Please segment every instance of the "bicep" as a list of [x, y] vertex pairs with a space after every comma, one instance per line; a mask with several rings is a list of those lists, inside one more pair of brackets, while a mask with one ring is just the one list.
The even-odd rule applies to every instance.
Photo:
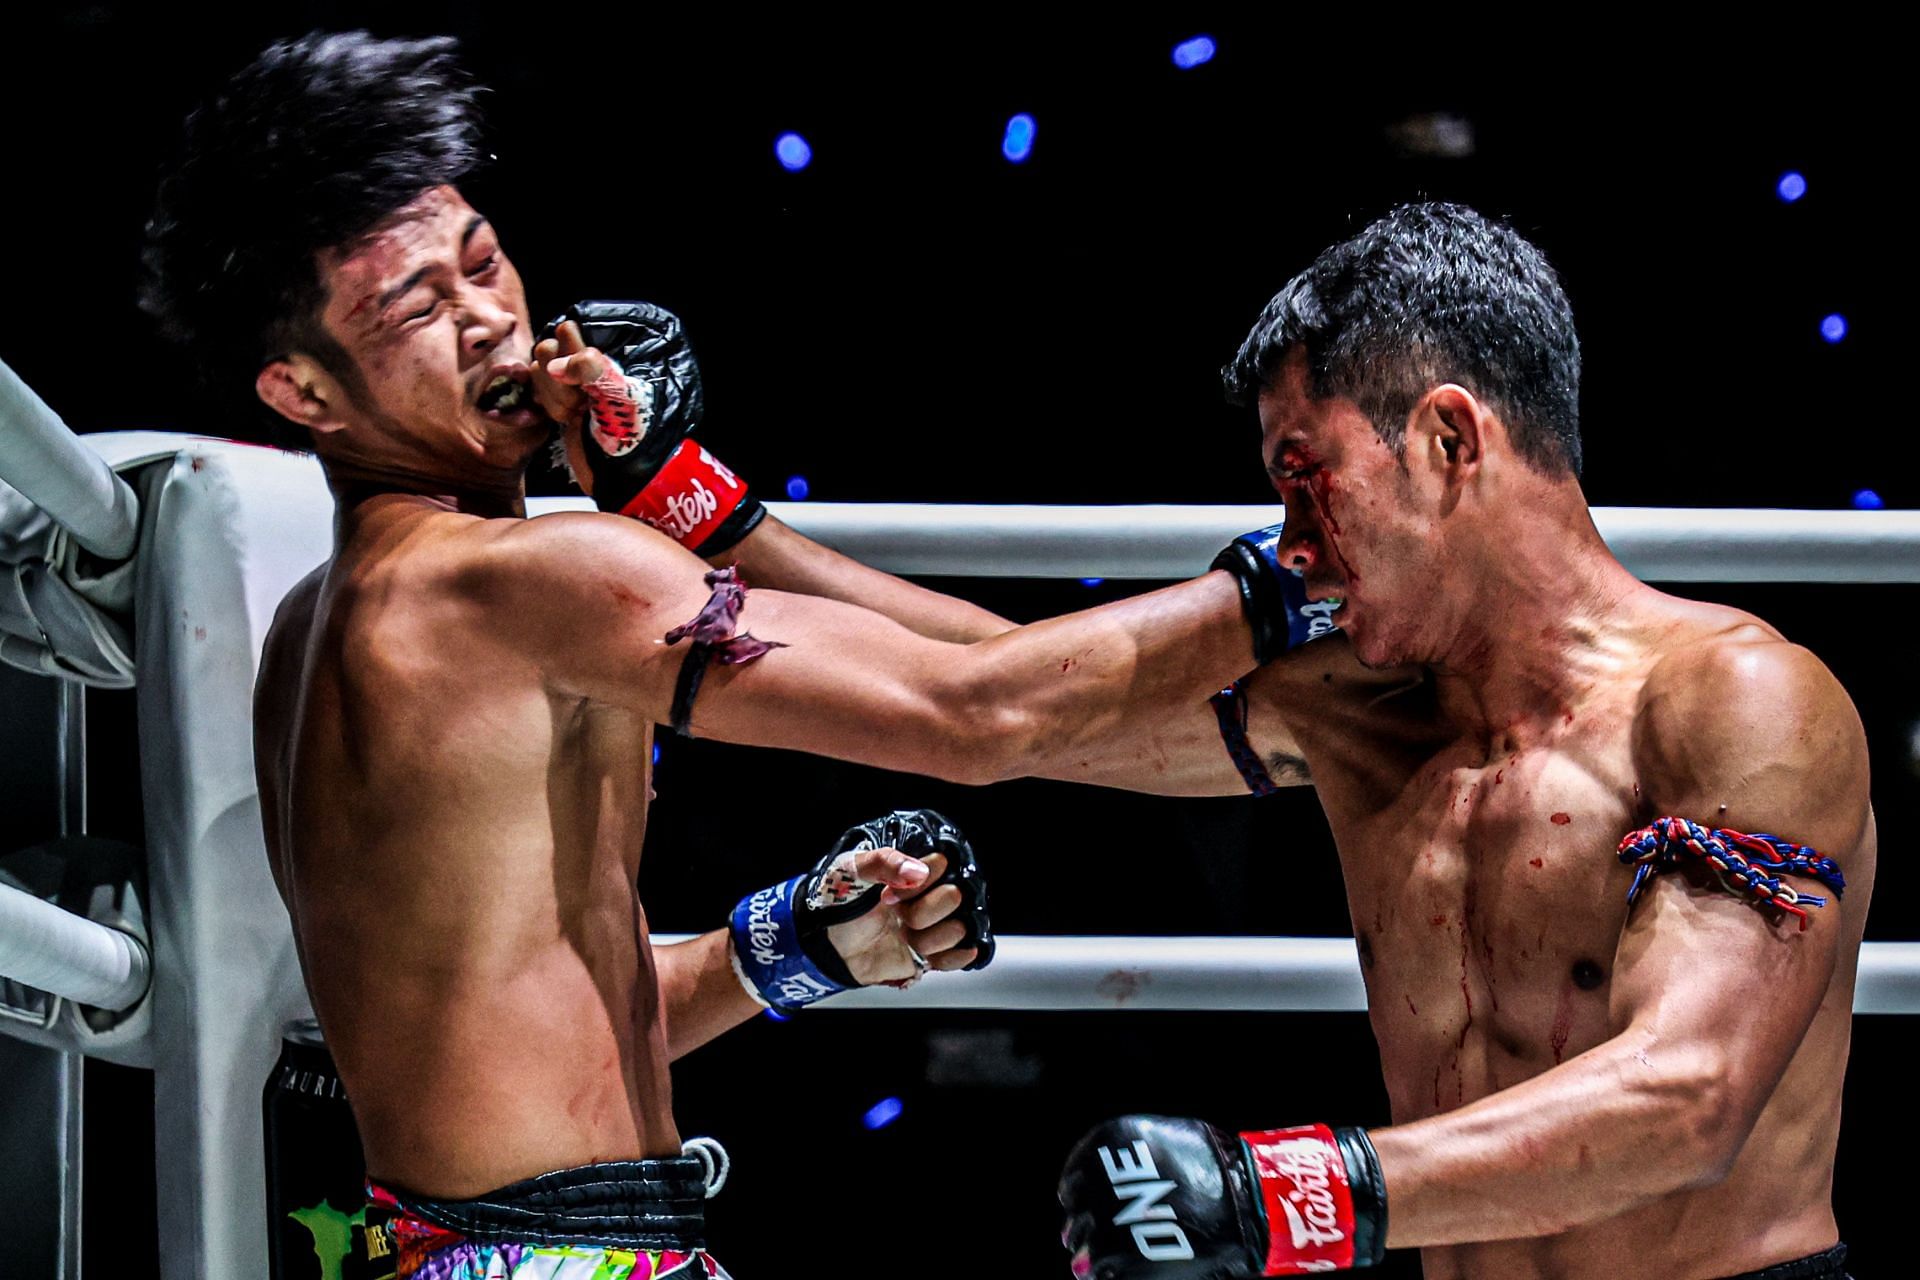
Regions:
[[751, 592], [741, 618], [741, 632], [780, 646], [741, 666], [709, 665], [691, 709], [693, 735], [747, 744], [802, 750], [868, 764], [949, 778], [972, 779], [983, 765], [978, 757], [986, 742], [1019, 737], [1021, 717], [1013, 706], [996, 705], [980, 696], [973, 675], [979, 657], [967, 646], [931, 640], [871, 610], [825, 598], [761, 590]]
[[[735, 630], [778, 646], [748, 662], [726, 666], [716, 653], [705, 662], [689, 720], [693, 734], [744, 744], [798, 749], [881, 766], [952, 776], [966, 771], [969, 742], [1002, 712], [966, 703], [968, 647], [931, 640], [865, 608], [816, 597], [750, 589]], [[562, 693], [618, 706], [669, 724], [687, 662], [700, 660], [691, 641], [665, 644], [666, 632], [694, 618], [710, 599], [706, 563], [654, 531], [619, 518], [584, 515], [539, 517], [511, 534], [501, 557], [515, 589], [492, 600], [493, 610]]]
[[[1869, 818], [1864, 738], [1849, 700], [1823, 667], [1804, 651], [1777, 644], [1728, 647], [1655, 676], [1635, 737], [1636, 762], [1655, 816], [1682, 818], [1712, 829], [1774, 835], [1846, 863], [1863, 847]], [[1616, 1027], [1636, 1024], [1660, 1035], [1722, 1045], [1742, 1103], [1757, 1111], [1791, 1060], [1833, 986], [1836, 965], [1862, 932], [1856, 914], [1864, 908], [1809, 877], [1787, 871], [1780, 878], [1797, 891], [1827, 898], [1825, 907], [1808, 907], [1806, 922], [1727, 887], [1704, 859], [1683, 856], [1675, 869], [1653, 873], [1632, 909], [1619, 944], [1611, 1008]]]
[[1823, 920], [1804, 932], [1789, 918], [1783, 923], [1726, 891], [1701, 867], [1655, 876], [1638, 897], [1617, 947], [1610, 991], [1610, 1020], [1616, 1034], [1631, 1032], [1646, 1038], [1647, 1054], [1695, 1053], [1718, 1064], [1715, 1072], [1728, 1089], [1727, 1100], [1746, 1124], [1751, 1124], [1791, 1062], [1828, 993], [1846, 932], [1837, 920]]

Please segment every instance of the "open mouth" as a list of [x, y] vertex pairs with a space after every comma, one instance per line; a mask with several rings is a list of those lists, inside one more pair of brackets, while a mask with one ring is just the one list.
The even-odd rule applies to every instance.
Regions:
[[509, 374], [502, 373], [494, 377], [482, 391], [476, 403], [481, 413], [502, 414], [533, 406], [533, 397], [528, 383], [514, 380]]

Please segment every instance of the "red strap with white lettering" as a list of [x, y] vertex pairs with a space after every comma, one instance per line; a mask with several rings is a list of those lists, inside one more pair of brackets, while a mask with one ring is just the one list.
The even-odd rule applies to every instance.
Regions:
[[623, 507], [620, 514], [640, 520], [695, 550], [719, 527], [747, 495], [747, 485], [692, 438], [684, 439], [645, 487]]
[[1239, 1135], [1250, 1150], [1268, 1220], [1269, 1244], [1264, 1276], [1308, 1274], [1352, 1267], [1354, 1259], [1354, 1209], [1346, 1164], [1329, 1126], [1311, 1125], [1276, 1130], [1244, 1132]]

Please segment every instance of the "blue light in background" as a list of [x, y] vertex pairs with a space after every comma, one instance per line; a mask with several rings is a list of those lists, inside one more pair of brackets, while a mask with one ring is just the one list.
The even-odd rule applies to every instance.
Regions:
[[1216, 53], [1216, 45], [1212, 38], [1206, 35], [1198, 35], [1176, 45], [1172, 52], [1172, 59], [1175, 65], [1183, 70], [1192, 69], [1211, 60]]
[[1838, 313], [1827, 315], [1820, 323], [1820, 335], [1829, 343], [1837, 344], [1845, 338], [1848, 332], [1848, 325], [1846, 319]]
[[895, 1121], [904, 1112], [904, 1104], [896, 1097], [889, 1097], [880, 1101], [867, 1110], [863, 1117], [863, 1125], [870, 1130], [878, 1130]]
[[776, 1022], [784, 1022], [789, 1020], [789, 1015], [782, 1012], [772, 1007], [768, 1007], [762, 1011], [766, 1017]]
[[1804, 176], [1795, 170], [1784, 174], [1778, 181], [1776, 189], [1780, 199], [1785, 202], [1792, 203], [1804, 196], [1807, 190], [1807, 182]]
[[1020, 113], [1010, 118], [1007, 124], [1002, 145], [1003, 155], [1010, 161], [1017, 163], [1024, 162], [1032, 152], [1036, 130], [1036, 123], [1032, 114]]
[[1884, 502], [1881, 496], [1875, 491], [1871, 489], [1862, 489], [1854, 494], [1852, 498], [1852, 504], [1855, 509], [1866, 510], [1879, 510], [1884, 508]]
[[1081, 585], [1088, 588], [1096, 588], [1104, 583], [1104, 579], [1099, 577], [1084, 577], [1079, 580]]
[[796, 133], [789, 132], [780, 136], [775, 143], [776, 156], [783, 167], [790, 171], [798, 171], [807, 167], [811, 161], [812, 153], [810, 146], [802, 136]]
[[795, 475], [786, 480], [785, 491], [788, 498], [793, 501], [806, 501], [810, 494], [810, 484], [804, 476]]
[[658, 765], [661, 757], [661, 748], [659, 744], [655, 743], [652, 748], [652, 761], [654, 765]]

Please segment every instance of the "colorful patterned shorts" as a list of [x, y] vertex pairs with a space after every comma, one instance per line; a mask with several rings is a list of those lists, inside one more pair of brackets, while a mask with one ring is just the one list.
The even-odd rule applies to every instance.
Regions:
[[704, 1249], [704, 1213], [708, 1168], [698, 1157], [595, 1164], [541, 1175], [465, 1201], [434, 1200], [368, 1182], [367, 1224], [369, 1251], [390, 1250], [396, 1257], [395, 1280], [715, 1280], [728, 1280], [727, 1273]]

